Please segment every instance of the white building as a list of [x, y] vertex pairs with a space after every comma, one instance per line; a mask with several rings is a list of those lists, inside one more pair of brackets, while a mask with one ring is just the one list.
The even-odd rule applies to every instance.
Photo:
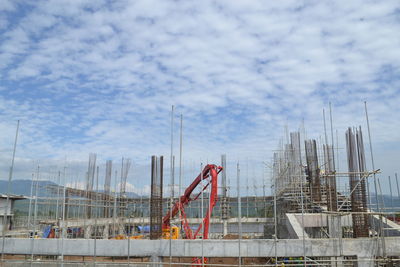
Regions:
[[25, 199], [27, 198], [21, 195], [11, 195], [10, 193], [9, 197], [8, 206], [7, 203], [7, 195], [3, 194], [0, 194], [0, 236], [3, 232], [4, 222], [5, 224], [5, 229], [10, 230], [12, 229], [13, 215], [14, 217], [13, 210], [14, 202], [17, 200]]

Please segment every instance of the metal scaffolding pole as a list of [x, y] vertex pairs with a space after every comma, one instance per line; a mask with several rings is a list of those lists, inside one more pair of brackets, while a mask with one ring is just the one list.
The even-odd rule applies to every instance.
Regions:
[[[395, 177], [397, 188], [398, 199], [400, 200], [400, 193], [398, 180], [397, 173], [395, 173]], [[395, 218], [397, 222], [397, 215]]]
[[246, 216], [248, 219], [249, 215], [249, 166], [248, 159], [247, 157], [246, 164]]
[[[204, 252], [204, 220], [202, 220], [201, 223], [202, 238], [201, 241], [201, 257], [202, 259], [201, 264], [202, 262], [202, 267], [204, 267], [204, 259], [205, 261]], [[201, 218], [204, 218], [204, 191], [205, 190], [201, 190]], [[203, 163], [201, 163], [200, 170], [201, 174], [201, 178], [200, 182], [201, 188], [202, 189], [204, 188], [203, 181]]]
[[14, 143], [13, 150], [11, 165], [9, 172], [9, 174], [7, 186], [7, 192], [5, 209], [5, 213], [3, 219], [3, 223], [2, 236], [3, 234], [2, 241], [2, 246], [1, 259], [3, 262], [4, 258], [4, 254], [5, 238], [6, 233], [7, 217], [7, 213], [10, 205], [9, 204], [9, 200], [11, 188], [11, 183], [13, 175], [14, 165], [16, 150], [17, 143], [18, 137], [20, 120], [17, 121], [17, 126], [16, 130]]
[[169, 237], [169, 266], [171, 266], [172, 260], [172, 227], [171, 223], [172, 217], [172, 211], [174, 192], [174, 172], [173, 170], [174, 166], [173, 145], [174, 125], [174, 105], [172, 105], [171, 112], [171, 124], [170, 126], [171, 136], [170, 165], [170, 208], [169, 206], [170, 212], [170, 216]]
[[240, 185], [240, 170], [239, 163], [237, 163], [237, 186], [238, 204], [238, 234], [239, 232], [238, 239], [238, 266], [240, 267], [242, 259], [241, 258], [241, 243], [242, 235], [241, 214], [241, 204]]
[[[32, 173], [31, 187], [29, 203], [28, 214], [28, 219], [27, 226], [28, 230], [30, 229], [31, 225], [31, 221], [32, 205], [33, 191], [34, 183], [35, 185], [34, 180], [34, 173]], [[29, 239], [29, 236], [28, 237]]]
[[64, 167], [63, 176], [63, 197], [62, 216], [62, 221], [61, 226], [62, 224], [61, 233], [61, 267], [65, 266], [64, 265], [64, 239], [67, 231], [66, 226], [65, 219], [66, 215], [65, 210], [66, 212], [66, 167]]
[[[182, 194], [181, 190], [182, 186], [183, 164], [182, 166], [183, 148], [183, 116], [181, 113], [180, 120], [180, 143], [179, 162], [179, 183], [178, 192], [179, 206], [181, 206], [181, 198], [180, 198]], [[181, 221], [181, 208], [179, 208], [179, 218]], [[181, 229], [182, 227], [182, 222], [181, 224]]]
[[277, 241], [278, 237], [277, 224], [277, 189], [276, 185], [277, 181], [277, 177], [273, 175], [271, 177], [271, 183], [273, 179], [273, 181], [272, 185], [274, 189], [273, 191], [274, 201], [274, 242], [275, 240], [274, 245], [275, 261], [275, 265], [276, 267], [278, 263], [277, 250]]
[[59, 205], [60, 191], [61, 173], [62, 172], [58, 171], [58, 175], [57, 188], [57, 192], [56, 209], [55, 218], [56, 220], [60, 219], [58, 218], [59, 214], [58, 213], [59, 209]]
[[226, 156], [224, 153], [222, 156], [221, 154], [222, 177], [222, 181], [221, 185], [222, 189], [222, 201], [220, 205], [221, 207], [221, 217], [223, 221], [223, 236], [227, 235], [228, 233], [228, 221], [227, 223], [228, 215], [227, 196], [227, 189], [226, 170]]
[[117, 210], [117, 182], [118, 176], [117, 169], [114, 174], [115, 174], [114, 179], [114, 195], [113, 212], [113, 219], [112, 236], [115, 237], [116, 235], [116, 228]]
[[32, 266], [32, 263], [34, 255], [34, 250], [35, 242], [34, 242], [36, 234], [36, 226], [37, 218], [38, 192], [39, 183], [40, 171], [40, 166], [38, 166], [37, 169], [36, 181], [35, 196], [34, 212], [33, 223], [33, 229], [31, 245], [31, 259], [30, 263]]
[[[374, 161], [371, 134], [369, 120], [368, 114], [367, 103], [368, 102], [364, 101], [365, 114], [366, 118], [368, 134], [370, 152], [372, 167], [373, 170], [375, 170], [375, 166]], [[382, 256], [385, 256], [386, 252], [384, 235], [383, 230], [382, 219], [382, 215], [380, 215], [379, 235], [381, 238], [382, 252]], [[376, 201], [377, 209], [378, 212], [381, 212], [379, 204], [378, 195], [378, 191], [376, 178], [376, 174], [375, 173], [373, 174], [374, 180], [374, 185]]]
[[302, 236], [303, 246], [303, 254], [304, 266], [307, 266], [306, 253], [305, 238], [304, 215], [304, 200], [303, 185], [303, 181], [300, 186], [301, 194], [301, 205], [302, 227], [302, 232], [303, 238]]
[[99, 166], [97, 166], [96, 169], [96, 187], [95, 204], [95, 208], [94, 206], [95, 214], [95, 219], [94, 230], [95, 234], [94, 239], [94, 255], [93, 259], [94, 263], [94, 266], [96, 266], [97, 246], [98, 230], [97, 228], [98, 212], [98, 190]]
[[388, 176], [389, 182], [390, 195], [391, 201], [391, 212], [393, 212], [393, 218], [395, 218], [396, 214], [394, 211], [393, 198], [392, 189], [391, 178], [392, 177]]
[[397, 188], [398, 197], [400, 200], [400, 192], [398, 180], [397, 173], [395, 173], [395, 176]]

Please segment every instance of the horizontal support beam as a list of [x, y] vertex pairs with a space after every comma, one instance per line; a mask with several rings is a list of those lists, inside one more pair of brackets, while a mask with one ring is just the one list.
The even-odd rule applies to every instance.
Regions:
[[[67, 227], [80, 227], [90, 225], [95, 225], [95, 224], [99, 225], [114, 224], [114, 223], [119, 224], [123, 223], [124, 224], [134, 224], [138, 225], [145, 224], [149, 224], [149, 217], [140, 218], [142, 217], [138, 217], [134, 218], [115, 218], [117, 219], [110, 218], [106, 218], [76, 219], [72, 219], [64, 221], [65, 222], [59, 221], [61, 228], [64, 224]], [[273, 218], [247, 218], [245, 217], [241, 219], [241, 223], [262, 223], [273, 222]], [[202, 222], [202, 218], [188, 218], [189, 224], [199, 224]], [[221, 224], [225, 221], [220, 218], [211, 218], [210, 223], [213, 224]], [[233, 224], [238, 222], [238, 218], [230, 218], [226, 220], [228, 224]], [[40, 221], [44, 224], [48, 223], [57, 224], [57, 220]], [[176, 219], [172, 220], [178, 222], [178, 219], [174, 218]]]

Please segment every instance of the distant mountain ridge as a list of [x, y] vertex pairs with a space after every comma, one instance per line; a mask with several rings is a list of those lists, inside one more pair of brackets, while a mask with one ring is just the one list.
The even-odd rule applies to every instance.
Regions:
[[[10, 192], [11, 194], [29, 196], [31, 195], [31, 189], [32, 181], [30, 180], [13, 180], [15, 181], [11, 181]], [[57, 185], [53, 182], [49, 181], [39, 181], [38, 186], [39, 184], [38, 193], [41, 197], [48, 194], [44, 188], [48, 185]], [[7, 193], [8, 187], [8, 181], [2, 180], [0, 180], [0, 193], [5, 194]], [[34, 189], [35, 190], [36, 180], [34, 183], [33, 191]], [[33, 193], [33, 195], [35, 195], [35, 191]]]
[[[11, 194], [22, 195], [30, 197], [31, 193], [31, 186], [32, 180], [15, 180], [11, 182]], [[393, 199], [388, 195], [378, 196], [378, 199], [380, 206], [383, 198], [384, 205], [387, 211], [392, 212], [390, 211], [395, 211], [400, 212], [400, 198], [398, 197], [397, 192], [393, 194]], [[46, 186], [49, 185], [57, 186], [57, 184], [53, 182], [49, 181], [39, 181], [38, 195], [42, 197], [49, 196], [49, 192], [46, 190]], [[7, 189], [8, 181], [4, 180], [0, 180], [0, 193], [5, 194], [7, 193]], [[126, 195], [132, 198], [141, 197], [137, 194], [132, 192], [127, 192]], [[372, 192], [370, 196], [371, 200], [371, 203], [374, 204], [376, 203], [376, 197]], [[393, 201], [393, 210], [391, 209], [392, 199]], [[99, 190], [99, 192], [104, 192], [103, 190]], [[35, 188], [35, 182], [34, 185], [33, 191]], [[35, 196], [35, 191], [33, 193]]]
[[[11, 181], [11, 185], [10, 192], [12, 194], [19, 195], [23, 195], [29, 197], [31, 196], [31, 191], [32, 181], [30, 180], [20, 179], [22, 180], [17, 180]], [[50, 185], [55, 186], [57, 186], [57, 184], [51, 181], [39, 181], [38, 195], [44, 197], [49, 196], [49, 192], [46, 190], [46, 186]], [[8, 181], [4, 180], [0, 180], [0, 194], [6, 194], [7, 192], [8, 185]], [[139, 197], [141, 196], [133, 192], [127, 192], [126, 195], [132, 198]], [[34, 181], [33, 188], [35, 190], [36, 184], [36, 181]], [[32, 195], [36, 195], [34, 190]], [[104, 192], [103, 190], [99, 190], [99, 192]]]
[[[392, 197], [389, 195], [378, 195], [378, 202], [380, 206], [381, 209], [382, 207], [382, 200], [386, 212], [400, 212], [400, 198], [397, 193], [392, 195], [394, 196]], [[372, 204], [376, 204], [376, 195], [373, 193], [372, 192], [370, 196], [371, 202]], [[393, 209], [392, 206], [392, 202], [393, 204]], [[376, 208], [373, 209], [376, 210]]]

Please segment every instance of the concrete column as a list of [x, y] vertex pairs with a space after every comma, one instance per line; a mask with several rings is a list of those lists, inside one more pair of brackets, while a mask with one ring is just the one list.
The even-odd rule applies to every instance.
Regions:
[[108, 239], [109, 237], [109, 224], [105, 224], [103, 231], [103, 239]]
[[90, 225], [89, 225], [85, 227], [85, 231], [84, 233], [85, 239], [90, 239], [91, 237], [92, 226]]
[[118, 234], [123, 235], [124, 235], [125, 231], [124, 232], [125, 228], [124, 230], [124, 224], [119, 224], [118, 229]]
[[[341, 256], [343, 252], [340, 250], [342, 250], [340, 242], [342, 235], [341, 216], [329, 215], [327, 217], [327, 223], [329, 231], [329, 234], [330, 238], [335, 238], [337, 239], [337, 243], [334, 247], [339, 251], [335, 252]], [[339, 267], [343, 266], [343, 257], [331, 257], [331, 266], [335, 267]]]
[[328, 226], [330, 238], [338, 238], [342, 236], [342, 232], [341, 221], [340, 223], [341, 218], [340, 216], [330, 215], [328, 215], [327, 218], [328, 222]]
[[66, 227], [67, 228], [63, 228], [61, 229], [59, 235], [60, 233], [60, 237], [65, 238], [67, 238], [67, 232], [68, 228]]
[[226, 236], [228, 233], [228, 224], [227, 220], [223, 220], [223, 236]]

